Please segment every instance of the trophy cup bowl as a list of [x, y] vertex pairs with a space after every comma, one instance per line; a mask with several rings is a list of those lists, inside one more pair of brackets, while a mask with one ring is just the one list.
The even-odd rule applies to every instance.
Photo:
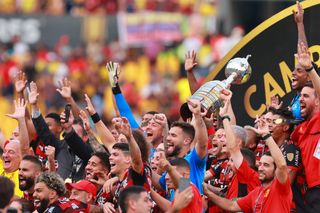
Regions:
[[225, 70], [225, 74], [227, 78], [234, 73], [236, 73], [236, 75], [234, 79], [231, 83], [234, 84], [242, 84], [248, 81], [252, 73], [252, 69], [249, 63], [248, 62], [248, 58], [252, 56], [251, 55], [247, 55], [246, 58], [235, 58], [230, 60], [227, 64]]

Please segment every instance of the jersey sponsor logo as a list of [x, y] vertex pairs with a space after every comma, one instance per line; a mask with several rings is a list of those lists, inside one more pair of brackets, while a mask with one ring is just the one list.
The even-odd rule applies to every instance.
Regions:
[[287, 156], [288, 161], [290, 161], [291, 162], [294, 158], [294, 153], [287, 153], [286, 158]]

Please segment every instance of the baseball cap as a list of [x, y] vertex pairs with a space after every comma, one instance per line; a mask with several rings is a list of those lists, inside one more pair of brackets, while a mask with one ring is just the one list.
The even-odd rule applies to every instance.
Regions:
[[86, 192], [91, 194], [94, 198], [96, 195], [96, 190], [97, 192], [96, 186], [92, 183], [86, 180], [81, 180], [75, 183], [66, 183], [66, 186], [68, 190], [71, 190], [72, 188], [82, 191], [86, 191]]

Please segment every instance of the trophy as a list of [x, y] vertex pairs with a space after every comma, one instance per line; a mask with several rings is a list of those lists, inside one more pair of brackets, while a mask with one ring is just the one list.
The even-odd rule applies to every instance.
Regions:
[[[203, 109], [213, 112], [223, 106], [223, 103], [220, 99], [220, 93], [222, 89], [229, 88], [230, 84], [242, 84], [248, 81], [251, 75], [252, 71], [250, 64], [248, 62], [248, 58], [252, 56], [250, 54], [244, 58], [235, 58], [230, 60], [226, 66], [225, 70], [225, 74], [227, 78], [223, 81], [216, 80], [207, 82], [198, 89], [189, 99], [194, 99], [199, 100]], [[186, 120], [185, 118], [191, 117], [190, 112], [186, 103], [180, 107], [180, 113], [183, 119]]]

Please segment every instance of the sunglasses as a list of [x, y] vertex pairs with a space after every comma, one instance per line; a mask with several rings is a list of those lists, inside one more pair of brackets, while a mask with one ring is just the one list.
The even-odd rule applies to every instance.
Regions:
[[278, 125], [286, 122], [286, 120], [282, 118], [277, 118], [279, 119], [274, 119], [273, 122], [274, 124]]

